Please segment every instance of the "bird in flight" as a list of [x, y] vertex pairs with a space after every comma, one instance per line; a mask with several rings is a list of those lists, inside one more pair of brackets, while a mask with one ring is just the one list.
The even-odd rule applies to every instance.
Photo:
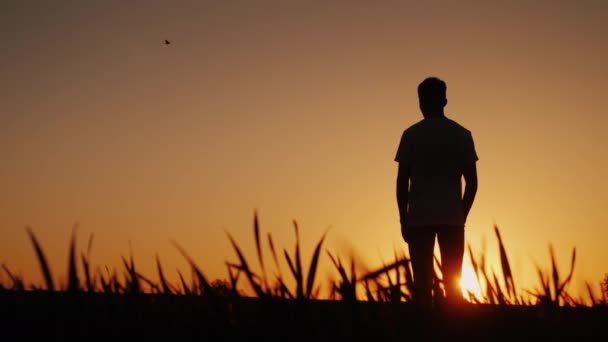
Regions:
[[172, 43], [168, 40], [165, 40], [165, 45], [168, 45]]

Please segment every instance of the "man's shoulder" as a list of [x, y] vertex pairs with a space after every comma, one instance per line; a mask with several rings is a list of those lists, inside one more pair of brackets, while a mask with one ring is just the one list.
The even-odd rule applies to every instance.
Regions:
[[447, 118], [446, 119], [448, 123], [454, 131], [457, 131], [465, 135], [471, 135], [471, 131], [453, 119]]
[[454, 119], [446, 118], [446, 119], [454, 128], [459, 129], [463, 131], [468, 132], [470, 133], [471, 131], [465, 127], [455, 120]]
[[403, 136], [408, 136], [413, 135], [420, 131], [424, 129], [425, 121], [426, 120], [421, 120], [413, 124], [406, 128], [403, 132]]
[[440, 119], [423, 119], [411, 125], [403, 131], [403, 136], [408, 137], [431, 134], [431, 135], [442, 134], [466, 136], [471, 136], [471, 131], [456, 121], [449, 118], [445, 117]]

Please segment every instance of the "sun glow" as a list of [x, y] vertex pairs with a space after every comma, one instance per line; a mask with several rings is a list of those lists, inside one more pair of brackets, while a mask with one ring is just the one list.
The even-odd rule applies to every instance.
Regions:
[[463, 265], [460, 283], [460, 286], [464, 297], [469, 301], [473, 301], [473, 299], [480, 301], [482, 297], [481, 292], [480, 286], [473, 270], [469, 265]]

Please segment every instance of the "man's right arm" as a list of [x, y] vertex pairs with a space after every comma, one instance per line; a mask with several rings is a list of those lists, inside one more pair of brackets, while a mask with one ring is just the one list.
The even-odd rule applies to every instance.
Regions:
[[463, 174], [465, 181], [465, 188], [463, 198], [464, 215], [465, 221], [469, 213], [475, 198], [477, 190], [478, 184], [476, 164], [477, 163], [473, 162], [464, 167]]
[[407, 210], [408, 204], [410, 169], [410, 165], [406, 163], [400, 162], [398, 168], [398, 172], [396, 188], [396, 194], [400, 218], [401, 229], [402, 235], [405, 241], [408, 242], [407, 231]]

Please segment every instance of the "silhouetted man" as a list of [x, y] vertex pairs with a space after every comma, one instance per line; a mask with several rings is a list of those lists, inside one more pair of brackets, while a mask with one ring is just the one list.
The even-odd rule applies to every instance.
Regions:
[[[414, 280], [414, 300], [426, 311], [432, 307], [433, 258], [435, 237], [439, 244], [443, 280], [447, 301], [458, 302], [463, 300], [459, 283], [464, 251], [464, 226], [476, 194], [477, 188], [476, 153], [471, 132], [444, 115], [444, 108], [447, 102], [445, 81], [430, 76], [418, 85], [419, 106], [424, 118], [403, 132], [395, 160], [399, 163], [396, 190], [400, 219], [402, 236], [407, 243], [412, 264]], [[462, 192], [462, 176], [465, 182], [464, 196]]]

